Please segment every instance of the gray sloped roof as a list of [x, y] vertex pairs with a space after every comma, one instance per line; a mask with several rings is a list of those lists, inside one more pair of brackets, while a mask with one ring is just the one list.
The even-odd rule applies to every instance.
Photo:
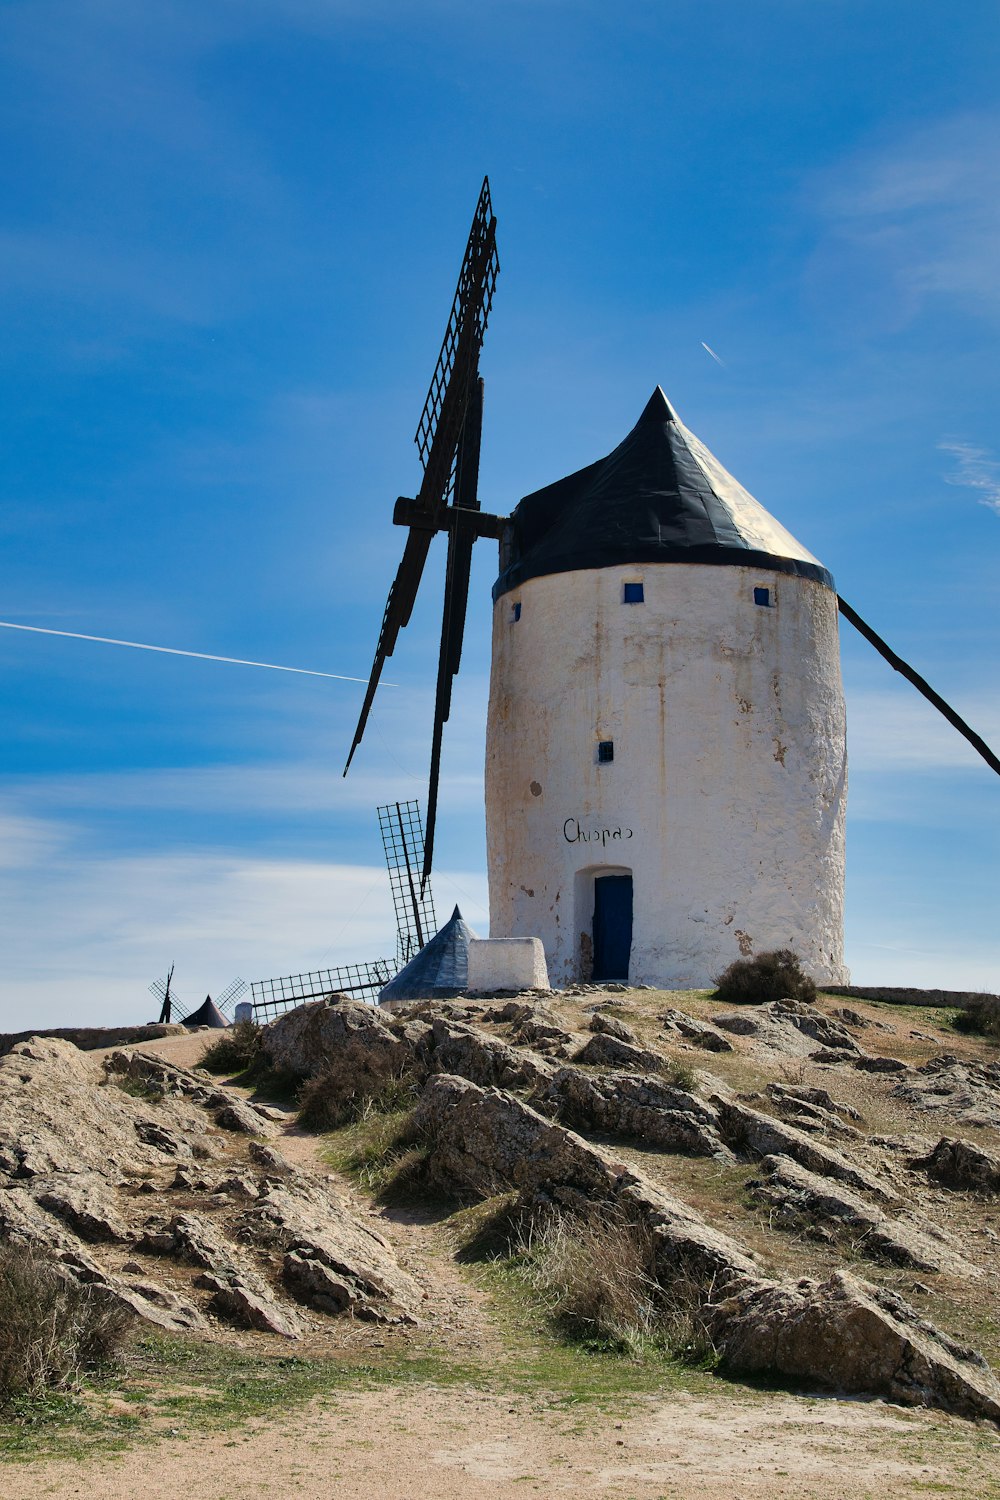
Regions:
[[466, 988], [468, 980], [468, 944], [477, 936], [464, 920], [457, 904], [451, 918], [439, 931], [379, 993], [379, 1003], [453, 996]]
[[704, 563], [763, 568], [810, 578], [834, 588], [830, 574], [719, 462], [679, 418], [658, 386], [632, 430], [610, 455], [522, 499], [512, 514], [509, 559], [493, 590], [495, 600], [532, 577], [623, 564], [664, 563]]
[[205, 1000], [199, 1008], [183, 1019], [182, 1024], [189, 1027], [207, 1026], [217, 1029], [223, 1029], [229, 1027], [229, 1022], [225, 1016], [212, 1000], [210, 996], [206, 996]]

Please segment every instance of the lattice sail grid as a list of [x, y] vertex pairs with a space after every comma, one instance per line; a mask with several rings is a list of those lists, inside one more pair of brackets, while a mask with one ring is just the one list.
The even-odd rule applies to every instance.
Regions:
[[295, 1006], [336, 993], [348, 994], [353, 998], [374, 1002], [379, 992], [397, 972], [396, 964], [390, 959], [379, 959], [371, 962], [344, 966], [277, 978], [252, 981], [251, 988], [254, 1020], [261, 1024]]
[[397, 962], [401, 969], [437, 932], [437, 924], [429, 881], [421, 892], [420, 883], [424, 852], [424, 833], [418, 801], [414, 800], [377, 807], [397, 924]]

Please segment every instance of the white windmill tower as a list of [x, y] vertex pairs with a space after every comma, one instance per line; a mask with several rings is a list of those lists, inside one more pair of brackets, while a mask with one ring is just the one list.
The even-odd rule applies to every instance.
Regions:
[[477, 491], [484, 397], [479, 360], [499, 267], [489, 183], [484, 180], [464, 256], [452, 310], [416, 437], [424, 471], [417, 497], [397, 499], [392, 521], [408, 530], [403, 558], [389, 593], [374, 662], [347, 766], [361, 742], [384, 664], [408, 623], [432, 540], [447, 532], [448, 548], [421, 892], [431, 871], [443, 732], [461, 657], [473, 543], [484, 536], [500, 540], [485, 778], [492, 938], [541, 937], [553, 982], [597, 978], [677, 986], [709, 984], [734, 957], [789, 946], [820, 982], [843, 983], [844, 829], [846, 789], [845, 715], [839, 663], [838, 611], [926, 696], [1000, 774], [1000, 757], [836, 594], [830, 574], [722, 466], [678, 418], [658, 387], [632, 432], [608, 457], [523, 499], [509, 518], [483, 512]]
[[839, 659], [837, 598], [829, 572], [750, 496], [681, 422], [658, 387], [633, 430], [608, 457], [523, 499], [513, 513], [496, 586], [486, 779], [491, 936], [540, 935], [554, 984], [591, 977], [679, 987], [707, 985], [735, 957], [778, 947], [793, 948], [815, 979], [842, 983], [846, 772], [846, 727]]

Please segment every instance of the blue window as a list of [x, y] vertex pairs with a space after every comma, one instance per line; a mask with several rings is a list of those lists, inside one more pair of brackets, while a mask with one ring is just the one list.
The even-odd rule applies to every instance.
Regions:
[[766, 607], [770, 607], [771, 603], [770, 592], [770, 588], [758, 587], [754, 587], [754, 603], [759, 606]]
[[602, 764], [612, 762], [614, 758], [614, 745], [613, 741], [600, 741], [598, 745], [597, 761]]
[[640, 604], [644, 602], [644, 586], [642, 582], [625, 582], [623, 589], [623, 602], [626, 604]]
[[522, 607], [520, 602], [517, 602], [512, 605], [511, 622], [516, 622], [520, 620]]

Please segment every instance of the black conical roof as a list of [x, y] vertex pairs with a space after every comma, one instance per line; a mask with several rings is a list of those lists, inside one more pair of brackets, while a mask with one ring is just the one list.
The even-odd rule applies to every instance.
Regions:
[[379, 1002], [452, 997], [466, 988], [468, 980], [468, 944], [477, 936], [464, 920], [457, 904], [450, 920], [380, 992]]
[[212, 1000], [210, 996], [206, 996], [205, 1000], [199, 1008], [184, 1019], [182, 1025], [193, 1028], [204, 1026], [220, 1029], [227, 1028], [230, 1024], [225, 1016]]
[[759, 567], [811, 578], [834, 588], [831, 573], [758, 503], [681, 422], [660, 387], [656, 388], [633, 430], [609, 456], [522, 499], [512, 515], [512, 547], [507, 564], [494, 589], [495, 599], [531, 578], [556, 573], [623, 564], [686, 562]]

